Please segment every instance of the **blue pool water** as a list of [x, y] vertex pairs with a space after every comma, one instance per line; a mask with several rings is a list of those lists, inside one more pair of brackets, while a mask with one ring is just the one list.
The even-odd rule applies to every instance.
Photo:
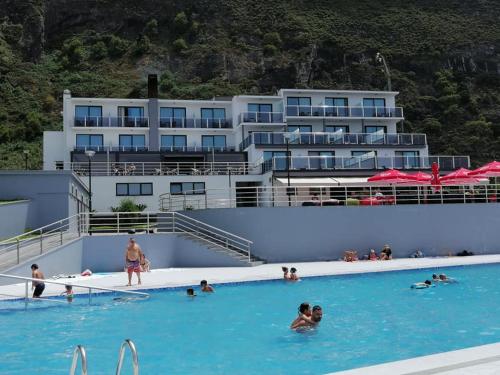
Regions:
[[[500, 264], [431, 270], [421, 270], [334, 277], [310, 278], [294, 284], [281, 281], [248, 283], [219, 286], [214, 295], [201, 295], [192, 300], [185, 296], [184, 290], [156, 291], [149, 300], [140, 302], [116, 302], [109, 296], [95, 297], [93, 306], [88, 307], [85, 299], [77, 299], [72, 305], [39, 303], [25, 311], [15, 309], [20, 303], [0, 302], [0, 374], [68, 374], [72, 351], [76, 344], [83, 344], [87, 350], [90, 374], [114, 374], [119, 347], [124, 338], [130, 338], [137, 344], [142, 374], [319, 374], [500, 341]], [[323, 305], [324, 318], [317, 330], [302, 334], [291, 331], [287, 328], [295, 317], [297, 308], [302, 301]], [[410, 284], [428, 278], [435, 271], [445, 272], [461, 281], [454, 285], [444, 285], [425, 290], [410, 290]], [[128, 355], [123, 374], [131, 374]]]

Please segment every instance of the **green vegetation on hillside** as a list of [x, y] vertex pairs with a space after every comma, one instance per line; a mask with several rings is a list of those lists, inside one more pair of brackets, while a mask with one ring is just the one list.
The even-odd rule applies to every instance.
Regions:
[[276, 89], [297, 87], [359, 89], [384, 89], [386, 80], [380, 66], [373, 58], [378, 51], [386, 57], [392, 72], [393, 89], [401, 92], [398, 104], [405, 108], [404, 132], [427, 132], [432, 154], [471, 154], [474, 164], [500, 157], [500, 30], [498, 26], [500, 4], [493, 0], [464, 1], [460, 0], [436, 1], [430, 0], [329, 1], [197, 0], [153, 0], [146, 2], [126, 0], [98, 0], [75, 2], [60, 0], [4, 0], [5, 5], [0, 9], [0, 168], [24, 168], [24, 149], [30, 150], [30, 167], [41, 167], [41, 137], [43, 130], [61, 130], [62, 91], [67, 88], [76, 96], [113, 97], [146, 97], [146, 74], [157, 73], [160, 77], [160, 90], [163, 97], [198, 98], [249, 93], [273, 93]]

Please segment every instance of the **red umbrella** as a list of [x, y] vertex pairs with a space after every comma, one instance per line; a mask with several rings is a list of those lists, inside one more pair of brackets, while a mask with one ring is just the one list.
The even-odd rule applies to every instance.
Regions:
[[472, 176], [485, 177], [500, 177], [500, 162], [496, 161], [494, 161], [485, 165], [470, 172], [471, 177]]
[[470, 175], [470, 170], [464, 168], [460, 168], [460, 169], [440, 178], [440, 183], [448, 185], [462, 185], [475, 184], [479, 183], [484, 182], [485, 178], [475, 177]]
[[424, 183], [428, 183], [429, 185], [433, 177], [432, 175], [422, 172], [418, 172], [414, 174], [409, 175], [411, 176], [418, 181]]
[[410, 175], [394, 169], [390, 169], [375, 175], [367, 179], [368, 182], [384, 183], [389, 184], [407, 184], [412, 182], [414, 183], [418, 183], [417, 179]]

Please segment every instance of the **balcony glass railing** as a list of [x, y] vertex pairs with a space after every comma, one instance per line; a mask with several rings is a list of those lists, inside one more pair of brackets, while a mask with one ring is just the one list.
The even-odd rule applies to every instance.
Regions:
[[286, 115], [294, 117], [343, 117], [366, 118], [403, 118], [403, 111], [402, 107], [396, 107], [392, 108], [386, 107], [348, 107], [326, 106], [286, 106]]
[[239, 123], [283, 123], [283, 112], [245, 112], [240, 114], [239, 119]]
[[115, 151], [122, 152], [141, 152], [148, 151], [148, 147], [146, 146], [94, 146], [90, 145], [92, 146], [74, 146], [73, 151], [83, 152], [89, 150], [95, 151], [98, 152]]
[[[425, 146], [427, 143], [425, 134], [398, 133], [390, 134], [364, 133], [346, 133], [304, 132], [302, 133], [290, 133], [290, 145], [363, 145], [378, 145], [401, 146]], [[268, 145], [286, 145], [285, 132], [253, 132], [240, 143], [240, 150], [244, 150], [252, 144], [257, 146]]]
[[159, 123], [161, 128], [232, 128], [232, 123], [231, 119], [204, 119], [186, 118], [182, 118], [167, 117], [159, 119]]
[[297, 171], [317, 171], [340, 170], [354, 170], [401, 169], [430, 169], [434, 161], [438, 164], [441, 170], [453, 170], [470, 167], [470, 160], [468, 156], [406, 156], [384, 157], [374, 156], [370, 153], [365, 156], [347, 157], [321, 156], [292, 156], [288, 158], [284, 156], [275, 157], [263, 163], [263, 172], [272, 171], [287, 171], [287, 163], [290, 163], [290, 170]]
[[229, 147], [225, 146], [223, 147], [201, 146], [162, 146], [159, 151], [166, 152], [221, 152], [226, 152], [235, 151], [235, 147]]
[[119, 117], [102, 117], [91, 116], [87, 117], [74, 117], [74, 126], [77, 127], [141, 127], [141, 128], [149, 126], [149, 119], [145, 117], [129, 117], [125, 116]]

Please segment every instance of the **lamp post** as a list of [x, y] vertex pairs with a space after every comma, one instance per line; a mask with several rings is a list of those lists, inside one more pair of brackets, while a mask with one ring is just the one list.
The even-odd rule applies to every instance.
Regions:
[[28, 170], [28, 162], [29, 150], [23, 150], [24, 157], [25, 161], [25, 170]]
[[285, 137], [286, 143], [286, 151], [287, 171], [287, 190], [286, 188], [288, 199], [288, 205], [291, 206], [291, 201], [290, 194], [291, 196], [290, 183], [290, 162], [289, 143], [291, 135], [289, 132], [283, 134], [284, 139]]
[[391, 78], [390, 70], [389, 70], [388, 66], [384, 57], [381, 53], [378, 52], [375, 58], [377, 62], [382, 63], [384, 68], [384, 72], [386, 76], [387, 82], [387, 87], [388, 91], [392, 91]]
[[87, 150], [86, 149], [85, 154], [88, 158], [88, 162], [89, 184], [89, 231], [88, 229], [89, 235], [93, 235], [90, 229], [90, 217], [92, 210], [92, 180], [91, 175], [92, 177], [91, 164], [91, 160], [94, 155], [95, 155], [95, 151], [91, 150]]

